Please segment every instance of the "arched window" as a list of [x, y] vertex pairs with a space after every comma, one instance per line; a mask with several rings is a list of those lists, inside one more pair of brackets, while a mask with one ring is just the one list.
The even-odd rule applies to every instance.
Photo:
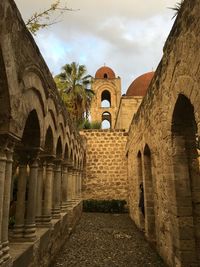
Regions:
[[102, 115], [102, 129], [110, 129], [111, 127], [111, 114], [108, 112], [104, 112]]
[[111, 96], [109, 91], [108, 90], [104, 90], [102, 93], [101, 98], [101, 107], [105, 108], [103, 107], [107, 108], [111, 107]]

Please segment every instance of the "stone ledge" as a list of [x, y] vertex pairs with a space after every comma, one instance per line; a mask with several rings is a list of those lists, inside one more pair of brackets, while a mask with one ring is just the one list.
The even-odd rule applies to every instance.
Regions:
[[53, 259], [56, 254], [67, 239], [72, 231], [73, 231], [81, 216], [82, 212], [82, 200], [76, 204], [66, 213], [62, 213], [60, 219], [56, 219], [52, 220], [52, 224], [51, 228], [37, 228], [37, 238], [35, 242], [10, 242], [10, 254], [14, 263], [6, 266], [20, 267], [18, 266], [29, 267], [44, 267], [48, 266]]

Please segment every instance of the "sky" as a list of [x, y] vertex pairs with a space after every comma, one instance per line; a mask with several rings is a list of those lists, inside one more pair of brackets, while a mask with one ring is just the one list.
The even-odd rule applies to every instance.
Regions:
[[[66, 11], [62, 16], [57, 19], [58, 23], [51, 26], [38, 32], [35, 40], [51, 72], [55, 75], [61, 71], [61, 67], [67, 63], [75, 62], [86, 65], [89, 74], [93, 76], [98, 69], [105, 64], [107, 66], [112, 68], [116, 75], [121, 77], [122, 83], [122, 93], [125, 93], [132, 81], [139, 76], [150, 71], [155, 70], [162, 57], [162, 50], [166, 39], [174, 22], [172, 18], [175, 12], [168, 7], [174, 7], [178, 0], [98, 0], [68, 0], [67, 2], [61, 0], [61, 4], [73, 9], [75, 11]], [[15, 0], [25, 22], [35, 11], [41, 11], [52, 4], [54, 0]]]

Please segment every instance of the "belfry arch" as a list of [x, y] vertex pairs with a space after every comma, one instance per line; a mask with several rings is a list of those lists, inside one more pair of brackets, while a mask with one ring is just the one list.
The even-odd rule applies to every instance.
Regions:
[[[102, 66], [104, 67], [99, 68], [96, 73], [92, 85], [92, 90], [94, 91], [95, 95], [95, 96], [92, 101], [91, 106], [91, 121], [95, 121], [102, 122], [102, 117], [104, 112], [109, 112], [111, 118], [104, 120], [110, 124], [110, 128], [112, 128], [115, 124], [116, 117], [120, 101], [121, 95], [121, 79], [115, 75], [114, 71], [110, 68], [106, 66]], [[108, 129], [108, 124], [107, 127]]]
[[108, 129], [112, 127], [112, 118], [110, 113], [106, 111], [102, 114], [102, 129]]
[[111, 106], [111, 95], [109, 91], [108, 90], [104, 90], [101, 95], [101, 107], [110, 108]]

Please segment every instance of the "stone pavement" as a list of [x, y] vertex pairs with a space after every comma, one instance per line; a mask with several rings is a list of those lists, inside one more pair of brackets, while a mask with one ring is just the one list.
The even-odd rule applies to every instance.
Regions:
[[150, 244], [144, 239], [144, 234], [139, 231], [129, 217], [128, 214], [113, 214], [91, 213], [83, 213], [82, 219], [76, 229], [57, 256], [51, 267], [59, 267], [57, 266], [69, 267], [133, 267], [137, 266], [144, 267], [150, 266], [155, 267], [162, 267], [166, 266]]

